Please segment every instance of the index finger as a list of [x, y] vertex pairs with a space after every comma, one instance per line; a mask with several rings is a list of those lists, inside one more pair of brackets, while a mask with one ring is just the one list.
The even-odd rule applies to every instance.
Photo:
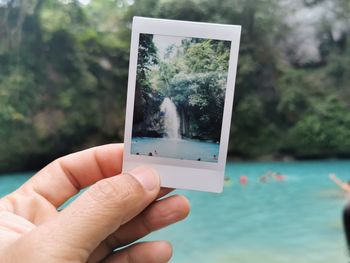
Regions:
[[55, 206], [58, 207], [71, 197], [78, 193], [82, 189], [93, 184], [98, 181], [105, 178], [120, 174], [122, 170], [123, 150], [123, 144], [109, 144], [107, 145], [99, 146], [65, 156], [54, 161], [45, 167], [24, 184], [18, 191], [26, 193], [34, 192], [42, 196]]

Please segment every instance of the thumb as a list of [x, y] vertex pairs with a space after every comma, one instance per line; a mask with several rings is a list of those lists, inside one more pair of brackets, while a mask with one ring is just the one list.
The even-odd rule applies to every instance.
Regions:
[[56, 254], [61, 254], [61, 256], [69, 256], [76, 255], [79, 260], [86, 260], [93, 250], [107, 237], [125, 223], [134, 217], [147, 207], [151, 202], [155, 200], [159, 192], [160, 188], [159, 176], [155, 173], [153, 169], [145, 167], [140, 167], [126, 173], [99, 181], [93, 185], [60, 213], [57, 218], [38, 228], [36, 235], [40, 238], [45, 241], [45, 247], [51, 240]]

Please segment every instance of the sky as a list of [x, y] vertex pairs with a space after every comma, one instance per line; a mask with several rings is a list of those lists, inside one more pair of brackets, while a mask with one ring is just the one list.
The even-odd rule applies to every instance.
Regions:
[[86, 5], [90, 3], [92, 1], [90, 0], [79, 0], [80, 3], [84, 5]]
[[156, 35], [156, 33], [153, 37], [153, 41], [158, 50], [158, 54], [161, 59], [164, 59], [164, 56], [167, 48], [172, 45], [174, 44], [176, 46], [180, 46], [183, 39], [187, 39], [184, 37], [172, 36]]
[[[87, 5], [92, 1], [90, 0], [79, 0], [77, 1], [83, 5]], [[72, 0], [58, 0], [61, 2], [65, 4], [68, 4], [72, 2]]]

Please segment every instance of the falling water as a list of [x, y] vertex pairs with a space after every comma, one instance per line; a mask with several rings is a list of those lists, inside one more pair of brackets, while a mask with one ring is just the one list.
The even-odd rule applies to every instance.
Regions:
[[164, 113], [164, 122], [165, 134], [167, 138], [174, 139], [180, 139], [180, 130], [179, 132], [180, 126], [180, 119], [177, 112], [175, 104], [174, 104], [170, 98], [166, 97], [163, 101], [160, 107], [160, 111]]

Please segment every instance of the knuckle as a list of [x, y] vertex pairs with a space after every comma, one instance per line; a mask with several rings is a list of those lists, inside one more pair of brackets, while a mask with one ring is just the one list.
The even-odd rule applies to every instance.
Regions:
[[135, 198], [137, 196], [138, 190], [138, 186], [136, 182], [132, 180], [123, 180], [123, 185], [121, 185], [119, 194], [118, 195], [118, 199], [123, 202], [124, 201]]
[[93, 201], [99, 202], [111, 199], [114, 195], [116, 195], [117, 190], [116, 188], [111, 181], [112, 180], [106, 179], [102, 179], [104, 180], [99, 181], [96, 183], [87, 191], [90, 197]]
[[91, 187], [90, 191], [88, 191], [91, 199], [96, 202], [102, 202], [106, 205], [110, 204], [110, 206], [114, 207], [118, 206], [119, 207], [121, 206], [129, 200], [133, 200], [137, 195], [137, 187], [138, 187], [137, 183], [132, 180], [117, 180], [120, 178], [107, 178], [109, 179], [104, 179], [98, 182]]

